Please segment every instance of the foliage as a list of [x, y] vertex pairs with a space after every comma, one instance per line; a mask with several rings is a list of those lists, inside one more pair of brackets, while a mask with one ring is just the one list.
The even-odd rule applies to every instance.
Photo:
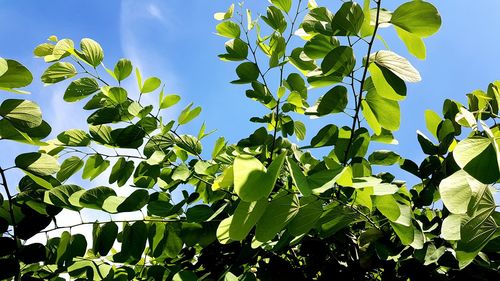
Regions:
[[[78, 280], [326, 280], [390, 279], [405, 280], [466, 278], [485, 279], [497, 277], [500, 266], [500, 218], [493, 195], [495, 183], [500, 180], [498, 106], [500, 99], [500, 82], [492, 82], [486, 91], [477, 90], [467, 95], [467, 105], [449, 99], [444, 102], [442, 115], [431, 111], [425, 113], [427, 128], [433, 140], [420, 131], [416, 137], [426, 158], [419, 164], [392, 151], [369, 149], [370, 143], [397, 144], [392, 133], [400, 127], [400, 102], [407, 96], [406, 82], [418, 82], [421, 76], [405, 57], [388, 50], [374, 50], [378, 29], [393, 28], [415, 58], [425, 59], [424, 39], [439, 31], [441, 16], [432, 4], [422, 1], [405, 2], [392, 12], [381, 7], [381, 1], [359, 3], [347, 2], [329, 7], [318, 6], [314, 1], [271, 0], [266, 13], [256, 19], [241, 5], [216, 14], [218, 35], [228, 38], [221, 60], [238, 62], [234, 83], [246, 86], [246, 96], [267, 108], [268, 114], [249, 119], [261, 127], [233, 145], [220, 136], [211, 152], [203, 148], [202, 141], [209, 134], [204, 123], [197, 135], [180, 134], [178, 128], [197, 118], [202, 108], [188, 104], [175, 120], [166, 120], [166, 111], [181, 100], [178, 95], [166, 94], [159, 77], [144, 78], [128, 59], [120, 59], [111, 70], [103, 66], [104, 51], [94, 39], [81, 39], [79, 49], [72, 40], [53, 37], [35, 48], [34, 54], [50, 64], [40, 78], [46, 84], [69, 82], [63, 97], [66, 102], [79, 102], [88, 113], [88, 128], [57, 132], [55, 139], [45, 140], [52, 132], [36, 103], [21, 99], [4, 99], [0, 106], [0, 138], [39, 146], [39, 151], [17, 155], [14, 167], [24, 172], [16, 194], [12, 194], [5, 175], [8, 169], [0, 169], [5, 194], [0, 211], [1, 246], [0, 279], [59, 280], [66, 274]], [[0, 89], [18, 93], [33, 80], [30, 71], [14, 60], [0, 59]], [[58, 226], [55, 220], [63, 208], [76, 212], [89, 208], [111, 214], [111, 220], [77, 222], [72, 227]], [[293, 136], [301, 142], [307, 138], [303, 115], [336, 121], [311, 134], [309, 145], [293, 144]], [[410, 174], [409, 185], [388, 172], [374, 174], [371, 167], [396, 165]], [[70, 182], [79, 174], [90, 183], [101, 174], [109, 177], [109, 186], [83, 188]], [[113, 215], [142, 210], [144, 217], [139, 220], [121, 220]], [[91, 240], [74, 230], [74, 226], [93, 225]], [[158, 95], [158, 104], [147, 105], [140, 101], [143, 95]], [[33, 243], [28, 240], [39, 233], [48, 233], [46, 244]], [[135, 76], [137, 89], [124, 89], [122, 82]], [[345, 124], [331, 116], [340, 112], [352, 117]], [[119, 186], [133, 187], [127, 196], [118, 195]], [[308, 97], [311, 91], [323, 93], [315, 102]], [[104, 69], [108, 77], [101, 77], [97, 69]], [[65, 230], [59, 235], [50, 235], [59, 228]], [[179, 201], [175, 197], [176, 192], [183, 194]]]

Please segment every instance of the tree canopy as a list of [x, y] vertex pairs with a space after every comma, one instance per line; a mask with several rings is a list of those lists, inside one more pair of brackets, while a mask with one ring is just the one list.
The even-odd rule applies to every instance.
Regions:
[[[384, 28], [393, 29], [412, 57], [426, 59], [425, 38], [435, 35], [441, 25], [441, 15], [431, 3], [423, 1], [405, 2], [392, 11], [384, 8], [383, 0], [318, 4], [314, 1], [270, 0], [266, 11], [251, 11], [240, 3], [214, 15], [216, 34], [225, 39], [219, 59], [236, 64], [231, 83], [240, 84], [248, 100], [262, 105], [266, 113], [249, 118], [260, 127], [235, 143], [229, 143], [223, 135], [211, 142], [204, 138], [218, 133], [206, 129], [218, 124], [203, 124], [199, 130], [188, 135], [179, 129], [199, 116], [203, 108], [191, 102], [173, 119], [169, 109], [181, 101], [180, 95], [170, 94], [159, 77], [143, 77], [133, 62], [125, 58], [104, 64], [104, 50], [98, 42], [86, 37], [78, 41], [54, 36], [34, 48], [34, 55], [48, 64], [40, 78], [45, 85], [64, 84], [64, 102], [78, 103], [87, 114], [88, 127], [55, 132], [43, 118], [41, 107], [28, 99], [10, 98], [10, 94], [26, 94], [23, 88], [32, 83], [33, 74], [19, 61], [0, 58], [0, 141], [16, 141], [32, 147], [34, 152], [11, 155], [13, 167], [1, 167], [0, 248], [0, 279], [29, 280], [196, 280], [415, 280], [494, 279], [500, 276], [500, 217], [494, 195], [500, 176], [500, 128], [497, 124], [500, 98], [500, 81], [493, 82], [485, 89], [467, 94], [467, 104], [445, 99], [442, 112], [425, 111], [426, 130], [416, 132], [424, 160], [417, 162], [390, 150], [398, 142], [392, 134], [402, 126], [400, 103], [411, 93], [406, 84], [420, 82], [420, 73], [405, 57], [390, 50], [390, 44], [376, 32]], [[93, 210], [110, 218], [76, 221], [71, 226], [59, 226], [56, 219], [63, 209], [79, 214], [83, 210]], [[24, 177], [14, 186], [7, 176], [10, 169], [22, 170]], [[319, 119], [327, 123], [318, 132], [308, 132], [309, 124]], [[92, 228], [91, 238], [81, 234], [78, 227], [86, 225]], [[105, 175], [109, 184], [96, 186], [95, 178]], [[142, 214], [141, 219], [126, 219], [130, 211]], [[136, 80], [137, 87], [125, 88], [124, 80]], [[74, 178], [86, 179], [86, 186], [74, 185]], [[153, 105], [144, 102], [145, 95], [158, 99]], [[396, 178], [393, 169], [404, 171], [405, 178]], [[45, 241], [33, 241], [34, 235], [46, 234]], [[385, 43], [385, 49], [375, 49], [377, 40]], [[310, 91], [321, 92], [320, 97], [310, 98]], [[370, 148], [376, 142], [385, 149]]]

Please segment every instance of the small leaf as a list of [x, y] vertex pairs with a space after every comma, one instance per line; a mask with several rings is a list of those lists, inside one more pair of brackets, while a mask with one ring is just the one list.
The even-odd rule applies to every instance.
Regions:
[[185, 108], [184, 108], [178, 118], [178, 123], [181, 125], [186, 124], [198, 116], [201, 112], [201, 107], [197, 107], [191, 110], [193, 103], [191, 103]]
[[159, 78], [155, 77], [150, 77], [144, 81], [144, 83], [141, 89], [141, 92], [144, 93], [148, 93], [152, 92], [157, 89], [161, 85], [161, 81]]
[[178, 103], [181, 99], [182, 98], [178, 95], [166, 95], [161, 101], [160, 105], [160, 109], [165, 109], [170, 107]]
[[125, 79], [131, 74], [133, 67], [131, 61], [127, 59], [120, 59], [116, 64], [113, 71], [116, 78], [119, 82]]
[[98, 186], [100, 187], [93, 188], [86, 191], [82, 194], [79, 200], [80, 204], [84, 207], [94, 209], [101, 210], [104, 202], [108, 197], [112, 196], [116, 196], [116, 194], [114, 190], [108, 187], [104, 186]]

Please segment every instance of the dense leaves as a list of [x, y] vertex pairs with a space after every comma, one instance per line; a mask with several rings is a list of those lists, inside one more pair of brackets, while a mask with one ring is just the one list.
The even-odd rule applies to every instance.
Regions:
[[[328, 3], [321, 7], [314, 1], [270, 0], [268, 9], [257, 18], [242, 5], [235, 11], [235, 5], [214, 15], [216, 34], [226, 38], [219, 59], [236, 63], [234, 83], [246, 87], [245, 96], [263, 106], [249, 121], [260, 124], [252, 134], [232, 144], [229, 137], [210, 138], [213, 132], [195, 118], [203, 116], [201, 107], [182, 103], [179, 95], [169, 93], [159, 77], [144, 77], [128, 58], [116, 61], [112, 70], [104, 66], [104, 50], [98, 42], [84, 37], [76, 46], [72, 40], [53, 37], [35, 48], [34, 54], [49, 64], [40, 79], [45, 84], [63, 83], [65, 102], [82, 102], [89, 126], [54, 133], [55, 139], [44, 140], [52, 131], [35, 103], [22, 99], [3, 99], [0, 108], [0, 138], [39, 146], [38, 151], [19, 154], [13, 162], [26, 175], [18, 182], [16, 195], [4, 176], [9, 169], [0, 168], [1, 182], [6, 192], [0, 196], [0, 228], [4, 234], [0, 241], [0, 277], [27, 280], [58, 280], [66, 276], [79, 280], [413, 280], [498, 279], [500, 223], [494, 192], [500, 177], [498, 110], [500, 82], [491, 83], [486, 91], [477, 90], [467, 95], [467, 105], [446, 99], [442, 115], [429, 110], [424, 113], [429, 134], [417, 131], [417, 140], [425, 156], [419, 164], [392, 150], [401, 122], [401, 103], [411, 92], [405, 83], [421, 81], [421, 76], [409, 60], [389, 50], [377, 50], [378, 30], [392, 25], [410, 53], [421, 60], [427, 55], [423, 39], [437, 32], [442, 20], [434, 5], [424, 1], [413, 1], [399, 5], [392, 12], [383, 8], [380, 1]], [[0, 58], [0, 90], [18, 93], [33, 80], [30, 71], [16, 61]], [[59, 223], [61, 209], [75, 215], [68, 226]], [[319, 127], [304, 119], [301, 114], [324, 120]], [[48, 239], [36, 244], [30, 240], [43, 231]], [[100, 215], [90, 218], [77, 213], [91, 209]], [[91, 237], [77, 233], [85, 226], [93, 228]], [[110, 78], [91, 74], [101, 66]], [[141, 96], [156, 96], [157, 103], [147, 104]], [[129, 90], [127, 81], [135, 79], [138, 86]], [[192, 134], [184, 133], [201, 124], [201, 128]]]

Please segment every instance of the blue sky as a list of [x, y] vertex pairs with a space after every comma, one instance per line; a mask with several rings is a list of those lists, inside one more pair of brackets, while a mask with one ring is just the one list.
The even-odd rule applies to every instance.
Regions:
[[[233, 1], [225, 0], [169, 0], [163, 1], [147, 0], [103, 1], [95, 0], [74, 2], [61, 0], [49, 1], [14, 1], [0, 0], [0, 35], [2, 39], [0, 46], [0, 57], [17, 59], [28, 66], [35, 74], [35, 82], [28, 88], [33, 94], [27, 98], [37, 101], [41, 106], [45, 116], [56, 132], [72, 128], [85, 128], [84, 115], [79, 109], [82, 104], [68, 104], [63, 102], [64, 85], [42, 87], [39, 77], [46, 66], [41, 59], [33, 59], [32, 49], [51, 35], [56, 35], [60, 38], [70, 38], [77, 42], [84, 37], [90, 37], [101, 43], [105, 52], [105, 64], [111, 68], [120, 57], [130, 58], [141, 70], [144, 76], [158, 76], [165, 82], [167, 92], [180, 94], [183, 98], [182, 103], [171, 110], [170, 116], [175, 116], [182, 107], [192, 101], [203, 107], [202, 115], [184, 131], [195, 135], [202, 121], [206, 121], [208, 129], [219, 129], [213, 136], [207, 139], [205, 149], [209, 151], [216, 136], [224, 136], [233, 143], [249, 134], [259, 127], [247, 121], [256, 112], [264, 113], [260, 105], [247, 99], [244, 95], [245, 87], [228, 83], [235, 78], [234, 69], [238, 64], [220, 62], [216, 55], [224, 51], [224, 39], [214, 35], [216, 22], [213, 18], [213, 13], [226, 10]], [[485, 89], [490, 82], [500, 78], [500, 69], [497, 65], [500, 40], [500, 17], [496, 14], [500, 7], [500, 2], [481, 0], [475, 1], [456, 0], [452, 1], [433, 1], [443, 16], [443, 24], [440, 32], [426, 40], [428, 51], [427, 61], [420, 61], [410, 56], [391, 30], [382, 33], [394, 51], [408, 58], [421, 73], [424, 81], [409, 86], [408, 97], [402, 104], [402, 127], [396, 135], [401, 145], [390, 147], [406, 157], [419, 161], [424, 159], [416, 140], [416, 129], [425, 131], [424, 110], [430, 108], [440, 113], [443, 99], [450, 98], [465, 102], [465, 94], [475, 89]], [[18, 153], [32, 148], [2, 141], [2, 166], [10, 166]], [[257, 14], [264, 11], [265, 0], [250, 0], [245, 4]], [[308, 138], [312, 137], [323, 123], [312, 120], [308, 125]], [[403, 1], [386, 1], [389, 8], [394, 8]], [[319, 4], [336, 5], [338, 1], [317, 0]], [[12, 94], [1, 93], [4, 98], [20, 98]], [[126, 86], [137, 87], [131, 78]], [[317, 95], [311, 95], [311, 101], [317, 99]]]

